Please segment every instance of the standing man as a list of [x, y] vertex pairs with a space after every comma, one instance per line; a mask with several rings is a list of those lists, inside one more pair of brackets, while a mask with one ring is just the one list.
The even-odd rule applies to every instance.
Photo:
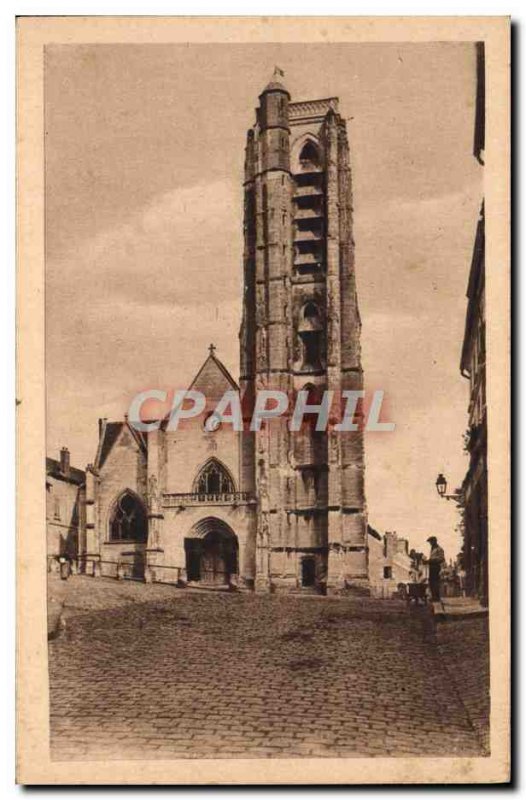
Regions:
[[429, 585], [433, 602], [440, 602], [440, 577], [442, 566], [445, 561], [444, 551], [439, 545], [436, 536], [432, 536], [427, 539], [427, 541], [430, 545], [431, 551], [428, 561], [429, 569]]

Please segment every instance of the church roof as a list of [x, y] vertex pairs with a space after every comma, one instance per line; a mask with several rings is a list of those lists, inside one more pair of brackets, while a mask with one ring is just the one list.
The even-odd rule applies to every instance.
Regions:
[[[208, 357], [204, 361], [190, 385], [189, 389], [201, 391], [208, 400], [218, 400], [229, 389], [238, 391], [239, 387], [230, 373], [224, 365], [215, 355], [215, 347], [210, 344]], [[119, 438], [124, 427], [128, 428], [139, 446], [145, 452], [147, 448], [147, 437], [130, 425], [127, 418], [123, 421], [109, 421], [103, 418], [99, 423], [101, 427], [98, 448], [94, 464], [96, 469], [100, 469], [104, 464], [109, 454]], [[166, 423], [170, 417], [170, 411], [161, 422]], [[148, 423], [156, 420], [143, 420]]]
[[128, 428], [139, 446], [142, 450], [146, 450], [146, 443], [144, 438], [141, 433], [128, 423], [127, 419], [124, 421], [118, 421], [110, 422], [106, 420], [101, 421], [102, 427], [98, 450], [95, 461], [95, 466], [98, 470], [102, 467], [113, 447], [117, 441], [124, 427]]
[[[209, 350], [209, 354], [198, 371], [189, 388], [201, 390], [207, 395], [207, 389], [220, 388], [216, 386], [209, 386], [211, 381], [214, 385], [218, 382], [213, 380], [215, 373], [221, 376], [222, 380], [222, 394], [226, 388], [230, 388], [237, 391], [239, 388], [236, 382], [230, 373], [224, 365], [215, 355], [215, 347], [210, 345]], [[224, 387], [227, 382], [228, 387]]]
[[99, 444], [99, 449], [95, 461], [95, 466], [98, 468], [102, 467], [113, 446], [117, 440], [124, 424], [123, 422], [111, 422], [105, 421]]

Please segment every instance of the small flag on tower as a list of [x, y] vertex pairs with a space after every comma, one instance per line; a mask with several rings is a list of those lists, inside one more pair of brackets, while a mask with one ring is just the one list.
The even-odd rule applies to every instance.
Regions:
[[274, 69], [274, 77], [284, 77], [285, 75], [284, 71], [279, 67], [276, 65]]

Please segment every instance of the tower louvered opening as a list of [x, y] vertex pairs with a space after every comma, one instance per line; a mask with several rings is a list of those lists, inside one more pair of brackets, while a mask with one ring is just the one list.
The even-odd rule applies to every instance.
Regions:
[[295, 271], [300, 275], [316, 274], [324, 270], [324, 178], [322, 166], [322, 157], [319, 147], [309, 138], [301, 148], [294, 172], [294, 263]]

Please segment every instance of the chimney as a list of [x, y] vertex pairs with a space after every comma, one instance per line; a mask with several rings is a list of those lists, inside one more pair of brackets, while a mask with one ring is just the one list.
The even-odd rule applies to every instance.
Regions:
[[397, 540], [397, 536], [395, 531], [386, 531], [384, 538], [384, 556], [387, 558], [392, 558], [395, 553], [397, 548], [396, 545]]
[[70, 453], [68, 448], [62, 446], [60, 453], [60, 467], [61, 473], [68, 477], [69, 477], [70, 473]]

